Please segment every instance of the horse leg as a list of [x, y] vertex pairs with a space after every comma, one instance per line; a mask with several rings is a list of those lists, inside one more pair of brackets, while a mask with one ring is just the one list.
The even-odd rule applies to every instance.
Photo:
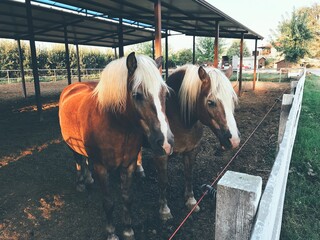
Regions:
[[[197, 201], [196, 200], [194, 197], [193, 186], [193, 169], [194, 161], [196, 157], [197, 153], [197, 150], [194, 149], [193, 151], [187, 152], [183, 154], [184, 165], [185, 179], [185, 194], [186, 202], [185, 204], [190, 211], [195, 205]], [[197, 206], [194, 211], [197, 212], [201, 209], [199, 208], [201, 207]]]
[[113, 222], [113, 218], [114, 202], [112, 198], [110, 193], [109, 178], [109, 174], [106, 168], [101, 164], [95, 164], [94, 167], [95, 173], [97, 174], [103, 193], [103, 206], [106, 216], [106, 228], [107, 240], [119, 240], [119, 239], [115, 233], [115, 228]]
[[168, 178], [167, 167], [168, 157], [166, 156], [156, 156], [154, 161], [158, 172], [160, 196], [159, 198], [160, 208], [159, 212], [160, 214], [160, 218], [165, 221], [169, 220], [169, 219], [173, 218], [170, 209], [167, 204], [167, 200], [166, 198], [167, 194]]
[[139, 177], [144, 178], [145, 176], [144, 167], [143, 169], [142, 162], [142, 148], [141, 148], [138, 154], [137, 160], [137, 164], [136, 173], [137, 173]]
[[94, 181], [92, 177], [91, 172], [89, 169], [88, 163], [87, 162], [88, 160], [81, 155], [74, 151], [73, 150], [73, 154], [76, 162], [77, 178], [77, 185], [76, 187], [77, 191], [82, 192], [86, 189], [86, 185], [92, 184]]
[[136, 162], [135, 162], [126, 167], [122, 167], [121, 170], [121, 191], [124, 204], [123, 207], [123, 224], [124, 222], [123, 238], [126, 240], [134, 240], [134, 232], [132, 228], [131, 209], [132, 200], [131, 193], [131, 187], [133, 175], [134, 171], [136, 167]]

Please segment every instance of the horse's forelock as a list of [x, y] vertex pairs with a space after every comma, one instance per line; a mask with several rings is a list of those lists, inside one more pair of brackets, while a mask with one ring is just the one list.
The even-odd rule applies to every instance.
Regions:
[[180, 88], [179, 93], [180, 106], [181, 114], [183, 117], [185, 121], [190, 120], [190, 115], [193, 110], [195, 107], [197, 99], [197, 97], [200, 93], [201, 89], [201, 81], [198, 75], [198, 67], [190, 64], [187, 64], [178, 69], [177, 71], [185, 71], [184, 77]]
[[[97, 100], [101, 108], [117, 112], [122, 112], [126, 110], [128, 71], [126, 64], [126, 57], [121, 58], [111, 62], [105, 67], [101, 75], [99, 83], [95, 89], [93, 94], [97, 96]], [[154, 60], [149, 57], [141, 55], [136, 55], [137, 63], [137, 67], [132, 78], [132, 91], [136, 91], [141, 86], [143, 93], [146, 95], [150, 94], [154, 97], [158, 96], [159, 93], [162, 87], [166, 87], [166, 85], [161, 77], [159, 71], [156, 67]]]
[[168, 92], [167, 86], [163, 80], [160, 73], [158, 68], [157, 68], [154, 60], [147, 56], [142, 55], [138, 55], [136, 56], [137, 60], [137, 63], [138, 67], [134, 73], [133, 92], [135, 91], [141, 86], [144, 95], [151, 95], [154, 97], [158, 96], [160, 91], [162, 87], [165, 87]]
[[211, 81], [211, 95], [213, 96], [220, 101], [221, 101], [224, 107], [230, 109], [233, 113], [236, 103], [237, 105], [238, 99], [237, 94], [236, 94], [230, 81], [225, 75], [223, 72], [216, 68], [211, 67], [207, 68], [206, 69]]

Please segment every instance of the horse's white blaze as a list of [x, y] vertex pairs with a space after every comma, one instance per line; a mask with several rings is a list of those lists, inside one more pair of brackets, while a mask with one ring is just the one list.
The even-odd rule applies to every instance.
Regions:
[[171, 150], [171, 146], [168, 141], [168, 132], [169, 128], [163, 111], [162, 110], [161, 102], [160, 101], [159, 96], [153, 96], [155, 107], [156, 107], [157, 115], [160, 125], [161, 132], [163, 133], [164, 138], [164, 142], [162, 146], [162, 147], [168, 155], [170, 154]]
[[226, 111], [226, 116], [227, 124], [229, 128], [230, 133], [232, 136], [230, 140], [232, 145], [232, 148], [235, 148], [239, 146], [240, 142], [240, 137], [239, 137], [237, 125], [233, 114], [231, 111]]

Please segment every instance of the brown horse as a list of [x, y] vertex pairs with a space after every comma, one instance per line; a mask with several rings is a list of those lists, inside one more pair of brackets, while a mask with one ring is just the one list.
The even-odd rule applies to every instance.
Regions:
[[[166, 103], [167, 107], [166, 113], [172, 130], [175, 137], [174, 153], [183, 155], [185, 176], [185, 189], [186, 205], [190, 210], [196, 203], [193, 191], [192, 180], [193, 176], [192, 171], [194, 162], [198, 152], [198, 148], [203, 132], [203, 125], [208, 126], [219, 139], [222, 149], [228, 149], [235, 148], [239, 145], [240, 140], [236, 123], [234, 116], [234, 109], [237, 102], [237, 96], [228, 78], [220, 70], [210, 67], [206, 69], [192, 65], [186, 65], [179, 68], [170, 75], [166, 83], [174, 91], [169, 96]], [[169, 207], [164, 215], [160, 213], [160, 217], [165, 220], [172, 217]], [[141, 163], [141, 154], [139, 154], [137, 171], [143, 174], [143, 169]], [[155, 162], [160, 160], [166, 162], [167, 156], [157, 156]], [[166, 197], [162, 195], [162, 201], [166, 202]], [[199, 211], [199, 206], [194, 210]], [[167, 178], [167, 176], [162, 176], [162, 178]]]
[[[113, 200], [110, 194], [108, 177], [111, 171], [120, 168], [121, 182], [121, 190], [124, 203], [124, 227], [123, 235], [124, 239], [134, 239], [134, 234], [131, 224], [130, 210], [131, 200], [129, 192], [133, 174], [136, 167], [136, 159], [142, 144], [143, 136], [146, 136], [153, 150], [160, 155], [168, 155], [172, 152], [173, 136], [169, 127], [165, 113], [165, 100], [168, 89], [161, 77], [155, 62], [151, 58], [144, 56], [136, 56], [133, 52], [127, 57], [121, 58], [108, 64], [102, 73], [99, 83], [77, 83], [70, 85], [64, 89], [61, 95], [59, 105], [59, 115], [62, 137], [74, 153], [80, 171], [78, 182], [80, 184], [92, 182], [91, 174], [86, 168], [88, 167], [82, 156], [86, 157], [92, 164], [101, 185], [104, 196], [103, 203], [106, 216], [106, 230], [108, 239], [117, 239], [112, 219], [113, 205]], [[159, 162], [160, 169], [163, 163]]]

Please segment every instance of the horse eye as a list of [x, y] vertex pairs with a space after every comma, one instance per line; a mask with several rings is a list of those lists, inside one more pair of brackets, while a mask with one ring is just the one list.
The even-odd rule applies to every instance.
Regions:
[[209, 107], [215, 107], [216, 105], [216, 103], [214, 101], [210, 100], [207, 101]]
[[140, 101], [142, 101], [144, 99], [143, 94], [136, 92], [132, 94], [132, 96], [135, 100]]

